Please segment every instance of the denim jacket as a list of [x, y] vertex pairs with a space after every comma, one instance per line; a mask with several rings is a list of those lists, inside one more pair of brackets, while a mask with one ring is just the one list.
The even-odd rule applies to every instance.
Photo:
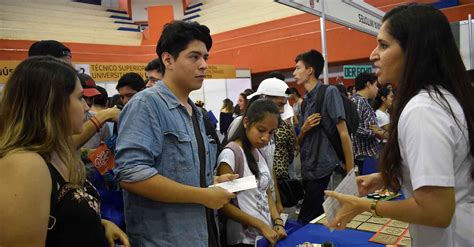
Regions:
[[[119, 132], [116, 147], [116, 166], [114, 170], [117, 181], [136, 182], [148, 179], [159, 174], [180, 183], [191, 186], [200, 187], [200, 168], [197, 142], [195, 136], [191, 117], [175, 96], [163, 82], [159, 82], [153, 87], [136, 94], [123, 110], [119, 120]], [[197, 204], [185, 204], [163, 203], [151, 200], [124, 190], [124, 205], [127, 230], [132, 246], [179, 246], [183, 244], [195, 246], [208, 246], [208, 239], [205, 206]], [[206, 136], [202, 114], [193, 103], [189, 100], [198, 119], [201, 134], [203, 137], [206, 155], [206, 177], [208, 185], [212, 183], [214, 166], [216, 161], [217, 146]]]

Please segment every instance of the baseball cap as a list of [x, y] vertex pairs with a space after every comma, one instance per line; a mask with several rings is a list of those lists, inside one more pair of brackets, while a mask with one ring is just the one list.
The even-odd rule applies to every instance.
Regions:
[[71, 52], [70, 49], [63, 44], [57, 41], [53, 40], [44, 40], [33, 43], [29, 49], [28, 54], [29, 57], [33, 56], [48, 55], [55, 56], [53, 57], [59, 58], [67, 56], [71, 56]]
[[[247, 99], [251, 99], [253, 97], [257, 95], [263, 95], [272, 96], [283, 97], [287, 98], [289, 93], [289, 88], [287, 84], [282, 80], [275, 78], [270, 78], [263, 80], [260, 84], [256, 92], [248, 96]], [[284, 111], [281, 115], [282, 119], [285, 120], [291, 117], [293, 117], [294, 113], [292, 108], [289, 104], [288, 102], [287, 102], [284, 107]]]
[[278, 96], [279, 97], [288, 97], [287, 91], [289, 87], [288, 86], [285, 82], [279, 79], [275, 78], [270, 78], [263, 80], [260, 84], [256, 92], [248, 96], [247, 99], [250, 99], [255, 96], [258, 95]]
[[83, 88], [83, 95], [86, 97], [93, 97], [101, 94], [96, 88], [96, 84], [94, 80], [88, 75], [83, 73], [79, 73], [78, 76], [80, 80], [81, 84]]

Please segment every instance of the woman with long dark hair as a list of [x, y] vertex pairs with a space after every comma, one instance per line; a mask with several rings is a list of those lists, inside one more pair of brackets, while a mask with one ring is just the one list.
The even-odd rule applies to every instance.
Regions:
[[474, 246], [474, 237], [472, 233], [474, 217], [474, 185], [473, 180], [474, 158], [474, 104], [472, 88], [448, 21], [442, 12], [429, 5], [411, 4], [395, 8], [385, 15], [377, 40], [378, 44], [370, 56], [375, 66], [379, 82], [383, 84], [389, 83], [398, 84], [397, 92], [393, 105], [389, 138], [381, 158], [381, 172], [357, 178], [359, 193], [363, 195], [382, 187], [387, 187], [393, 190], [403, 189], [406, 199], [397, 201], [373, 201], [328, 191], [326, 195], [337, 198], [342, 205], [336, 217], [328, 225], [341, 229], [356, 215], [364, 211], [369, 211], [373, 214], [410, 223], [410, 230], [413, 246]]
[[393, 100], [393, 95], [394, 97], [393, 91], [388, 87], [384, 86], [379, 89], [376, 97], [372, 103], [372, 106], [375, 112], [377, 123], [378, 124], [374, 126], [370, 126], [371, 130], [375, 132], [380, 131], [382, 132], [381, 136], [384, 138], [378, 141], [380, 141], [378, 146], [381, 151], [388, 139], [388, 132], [390, 125], [390, 118], [389, 109], [391, 108]]
[[392, 105], [394, 95], [392, 90], [389, 88], [384, 86], [380, 88], [377, 95], [372, 104], [372, 106], [375, 112], [378, 126], [379, 127], [385, 130], [388, 130], [390, 122], [390, 116], [389, 112], [388, 112]]

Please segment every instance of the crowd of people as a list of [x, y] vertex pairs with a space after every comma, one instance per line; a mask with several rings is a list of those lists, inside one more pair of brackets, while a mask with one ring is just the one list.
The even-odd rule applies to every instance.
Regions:
[[[445, 16], [433, 7], [421, 4], [409, 4], [394, 8], [385, 15], [377, 39], [377, 45], [369, 57], [376, 69], [375, 73], [362, 73], [357, 76], [353, 87], [324, 85], [319, 79], [324, 66], [324, 57], [314, 49], [295, 55], [294, 80], [305, 93], [289, 87], [281, 73], [271, 72], [256, 90], [248, 89], [240, 93], [237, 103], [225, 98], [218, 119], [209, 116], [202, 102], [193, 102], [188, 95], [202, 86], [212, 42], [209, 28], [196, 22], [173, 21], [165, 26], [156, 47], [157, 58], [145, 67], [146, 81], [138, 73], [127, 73], [120, 78], [116, 87], [118, 95], [112, 97], [88, 75], [73, 69], [71, 49], [56, 41], [39, 41], [31, 46], [28, 57], [18, 65], [2, 91], [0, 109], [0, 246], [141, 246], [178, 246], [185, 242], [195, 246], [253, 246], [259, 237], [265, 238], [273, 245], [288, 236], [281, 215], [287, 203], [288, 191], [279, 189], [283, 181], [301, 179], [304, 192], [297, 221], [305, 225], [324, 212], [322, 205], [325, 198], [334, 197], [341, 203], [337, 215], [327, 226], [343, 230], [352, 218], [365, 211], [409, 223], [413, 246], [474, 246], [473, 228], [474, 216], [474, 109], [472, 77], [467, 73]], [[380, 172], [357, 177], [357, 186], [361, 196], [383, 188], [404, 192], [405, 199], [396, 201], [375, 201], [326, 190], [334, 171], [348, 172], [355, 169], [362, 173], [367, 159], [378, 160]], [[258, 187], [236, 193], [211, 185], [248, 176], [255, 176]], [[295, 157], [301, 160], [301, 178], [295, 175]]]

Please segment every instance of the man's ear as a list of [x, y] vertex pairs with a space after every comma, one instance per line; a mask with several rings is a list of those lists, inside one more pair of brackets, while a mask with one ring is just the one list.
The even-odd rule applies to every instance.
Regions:
[[171, 54], [167, 52], [163, 52], [161, 56], [162, 61], [165, 66], [165, 69], [172, 70], [174, 69], [174, 58]]
[[308, 67], [307, 66], [308, 72], [309, 70], [308, 77], [312, 75], [316, 76], [315, 75], [315, 72], [313, 68], [314, 67]]
[[368, 88], [372, 85], [370, 81], [367, 81], [366, 84], [366, 88]]

